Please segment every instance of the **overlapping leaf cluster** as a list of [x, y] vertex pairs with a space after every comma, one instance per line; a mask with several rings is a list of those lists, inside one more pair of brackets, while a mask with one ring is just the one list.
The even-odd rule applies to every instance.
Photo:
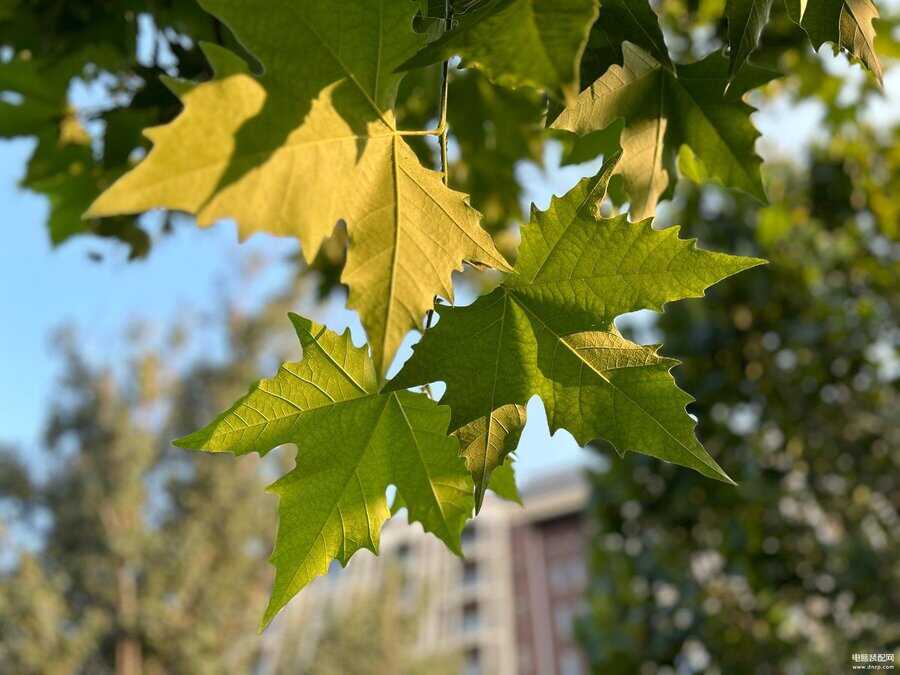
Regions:
[[583, 445], [601, 436], [622, 452], [632, 450], [691, 467], [709, 477], [731, 481], [697, 441], [693, 432], [694, 422], [683, 409], [690, 398], [678, 389], [668, 371], [678, 362], [658, 355], [658, 348], [638, 345], [620, 336], [613, 323], [615, 316], [640, 309], [661, 309], [665, 302], [702, 295], [709, 285], [763, 261], [698, 250], [692, 242], [678, 238], [678, 227], [654, 231], [649, 220], [630, 223], [625, 216], [603, 219], [595, 214], [616, 164], [616, 157], [595, 177], [583, 180], [563, 198], [554, 200], [547, 212], [534, 211], [532, 222], [523, 229], [518, 262], [499, 288], [465, 308], [440, 307], [441, 322], [427, 333], [391, 386], [401, 389], [440, 380], [447, 383], [446, 401], [454, 411], [451, 426], [462, 429], [475, 424], [481, 438], [463, 450], [476, 482], [477, 498], [481, 499], [491, 474], [515, 445], [515, 436], [525, 421], [520, 409], [534, 394], [542, 397], [552, 431], [564, 427]]
[[[292, 443], [299, 448], [296, 468], [271, 487], [280, 499], [275, 588], [263, 624], [308, 582], [361, 548], [377, 550], [380, 527], [391, 513], [385, 493], [391, 484], [412, 517], [458, 552], [460, 531], [489, 488], [514, 497], [508, 457], [519, 441], [528, 400], [540, 396], [553, 429], [568, 429], [581, 444], [603, 437], [621, 453], [638, 452], [694, 469], [711, 479], [731, 480], [698, 441], [685, 406], [690, 400], [669, 374], [677, 362], [621, 336], [613, 321], [622, 314], [704, 294], [706, 287], [763, 261], [701, 250], [672, 228], [657, 230], [649, 218], [679, 174], [696, 181], [712, 181], [766, 199], [746, 95], [776, 75], [747, 62], [762, 37], [773, 2], [728, 3], [730, 57], [715, 52], [688, 64], [672, 58], [652, 7], [644, 0], [458, 0], [442, 3], [405, 0], [277, 0], [201, 0], [199, 4], [234, 35], [245, 54], [213, 44], [202, 45], [214, 75], [207, 82], [165, 81], [184, 106], [174, 121], [146, 132], [154, 144], [147, 157], [95, 201], [88, 217], [124, 216], [158, 208], [193, 213], [202, 227], [233, 218], [243, 238], [259, 232], [298, 238], [310, 263], [340, 222], [346, 226], [347, 253], [341, 277], [369, 338], [364, 348], [301, 317], [292, 317], [304, 353], [301, 361], [283, 366], [205, 428], [179, 441], [183, 447], [242, 455]], [[547, 94], [548, 127], [594, 138], [621, 148], [595, 177], [584, 180], [524, 225], [515, 267], [500, 252], [467, 195], [451, 188], [453, 159], [443, 152], [442, 172], [432, 167], [423, 138], [434, 137], [447, 149], [447, 119], [464, 122], [469, 177], [490, 175], [493, 158], [533, 153], [535, 130], [526, 127], [541, 107], [536, 92]], [[875, 7], [867, 0], [789, 2], [786, 10], [816, 45], [829, 41], [881, 74], [873, 49]], [[413, 105], [401, 95], [404, 76], [457, 56], [469, 71], [456, 79], [497, 119], [480, 119], [476, 109], [446, 114], [446, 88], [437, 107]], [[453, 303], [451, 273], [466, 264], [500, 271], [501, 285], [468, 307], [439, 306], [437, 326], [426, 320], [439, 296]], [[611, 176], [621, 175], [632, 215], [600, 215]], [[414, 328], [425, 332], [412, 357], [393, 380], [385, 379], [400, 344]], [[448, 386], [440, 407], [424, 393], [407, 390], [440, 381]], [[495, 202], [500, 214], [514, 213], [515, 187]], [[502, 179], [515, 184], [511, 159]], [[417, 117], [423, 127], [405, 128], [403, 120]]]
[[[142, 14], [148, 10], [148, 3], [131, 0], [110, 0], [100, 3], [83, 0], [5, 0], [0, 3], [0, 46], [5, 51], [0, 61], [0, 138], [32, 137], [36, 143], [20, 185], [49, 199], [47, 225], [50, 242], [57, 246], [76, 236], [95, 235], [127, 243], [132, 260], [148, 254], [152, 243], [147, 228], [130, 215], [107, 219], [85, 219], [81, 216], [101, 192], [134, 165], [132, 160], [150, 145], [140, 132], [147, 126], [168, 121], [177, 111], [177, 101], [158, 79], [164, 67], [190, 77], [204, 77], [209, 65], [192, 42], [170, 39], [174, 35], [190, 35], [195, 40], [214, 40], [215, 32], [211, 18], [194, 3], [164, 0], [152, 3], [156, 34], [145, 38], [145, 46], [153, 45], [152, 54], [138, 48]], [[74, 105], [71, 94], [76, 85], [89, 85], [91, 93], [104, 90], [109, 82], [105, 96], [91, 96], [90, 104]]]

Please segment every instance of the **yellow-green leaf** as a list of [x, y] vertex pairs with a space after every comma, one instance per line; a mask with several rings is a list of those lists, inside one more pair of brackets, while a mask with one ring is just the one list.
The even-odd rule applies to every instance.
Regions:
[[397, 126], [393, 110], [401, 77], [394, 69], [422, 46], [427, 37], [412, 30], [416, 4], [407, 0], [343, 0], [331, 4], [309, 0], [203, 0], [203, 6], [229, 26], [265, 69], [258, 76], [237, 56], [217, 46], [203, 47], [216, 73], [212, 81], [192, 86], [177, 82], [173, 87], [184, 103], [184, 112], [170, 124], [147, 131], [155, 146], [147, 158], [106, 192], [92, 206], [87, 216], [96, 217], [164, 208], [196, 214], [199, 226], [208, 226], [223, 218], [235, 218], [242, 238], [260, 232], [299, 237], [305, 258], [310, 262], [339, 219], [348, 223], [349, 251], [342, 279], [350, 288], [349, 305], [360, 312], [380, 375], [387, 370], [404, 335], [421, 323], [436, 294], [452, 298], [451, 273], [467, 260], [503, 269], [508, 266], [478, 222], [480, 217], [463, 194], [447, 189], [438, 173], [422, 166]]
[[265, 626], [292, 597], [317, 576], [326, 573], [333, 559], [345, 564], [361, 547], [377, 552], [380, 528], [390, 515], [385, 490], [393, 483], [409, 511], [410, 521], [417, 521], [459, 554], [461, 531], [474, 506], [472, 480], [459, 453], [459, 442], [447, 434], [450, 412], [422, 395], [408, 392], [379, 393], [375, 366], [366, 349], [353, 347], [348, 331], [340, 336], [299, 316], [291, 315], [304, 354], [301, 362], [283, 364], [274, 378], [261, 380], [250, 392], [201, 430], [175, 442], [179, 447], [240, 455], [255, 452], [263, 454], [280, 445], [290, 443], [298, 445], [297, 466], [269, 488], [279, 497], [279, 527], [271, 561], [276, 569], [275, 585], [261, 625]]
[[728, 34], [730, 53], [730, 70], [729, 81], [733, 79], [752, 53], [759, 45], [762, 34], [768, 22], [774, 0], [728, 0], [726, 11], [728, 18]]

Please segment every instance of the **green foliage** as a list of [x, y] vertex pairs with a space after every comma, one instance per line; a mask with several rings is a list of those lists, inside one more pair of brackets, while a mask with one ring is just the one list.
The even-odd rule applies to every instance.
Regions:
[[449, 100], [463, 101], [466, 105], [453, 105], [448, 112], [448, 123], [459, 149], [459, 157], [452, 159], [449, 166], [450, 185], [470, 195], [472, 202], [481, 213], [483, 226], [490, 232], [497, 234], [497, 246], [508, 256], [514, 255], [514, 248], [502, 235], [512, 225], [522, 221], [522, 188], [516, 174], [517, 166], [524, 161], [540, 163], [544, 136], [544, 107], [541, 94], [527, 89], [509, 90], [494, 86], [476, 70], [467, 70], [450, 79]]
[[823, 0], [816, 2], [810, 7], [805, 0], [786, 0], [791, 18], [803, 27], [814, 47], [818, 48], [825, 43], [831, 43], [836, 50], [843, 50], [852, 58], [860, 61], [881, 82], [883, 75], [882, 67], [875, 50], [875, 41], [876, 35], [873, 23], [879, 16], [879, 11], [872, 0]]
[[[305, 352], [201, 430], [179, 441], [182, 446], [240, 455], [294, 442], [300, 447], [297, 466], [272, 488], [281, 497], [275, 587], [264, 624], [306, 583], [363, 547], [376, 550], [380, 525], [390, 516], [384, 492], [393, 483], [412, 516], [456, 551], [461, 528], [488, 488], [516, 500], [512, 458], [525, 424], [525, 405], [535, 394], [542, 399], [553, 429], [567, 428], [582, 445], [602, 437], [623, 453], [630, 450], [693, 468], [708, 477], [731, 480], [695, 437], [688, 397], [669, 374], [676, 361], [620, 335], [613, 320], [625, 313], [703, 294], [708, 286], [762, 261], [700, 250], [674, 228], [655, 230], [649, 219], [661, 199], [673, 195], [676, 174], [698, 183], [715, 182], [766, 201], [748, 94], [764, 94], [779, 65], [789, 67], [782, 81], [792, 98], [815, 97], [833, 103], [828, 124], [837, 129], [854, 114], [838, 107], [841, 80], [827, 73], [807, 45], [829, 42], [863, 62], [880, 79], [873, 21], [879, 14], [870, 0], [698, 3], [609, 0], [343, 0], [339, 2], [216, 0], [159, 3], [19, 0], [0, 13], [0, 42], [11, 55], [0, 64], [4, 136], [30, 135], [39, 140], [23, 183], [51, 200], [49, 228], [54, 243], [87, 231], [130, 241], [135, 256], [148, 252], [151, 242], [134, 215], [154, 209], [193, 214], [202, 227], [233, 218], [243, 239], [258, 232], [298, 238], [304, 265], [320, 274], [320, 294], [343, 284], [368, 336], [364, 348], [296, 316], [293, 320]], [[562, 138], [569, 162], [605, 157], [605, 168], [532, 217], [515, 249], [521, 191], [516, 171], [523, 161], [539, 161], [546, 138]], [[469, 277], [478, 288], [501, 285], [468, 307], [453, 307], [452, 273], [465, 265], [497, 272]], [[66, 93], [74, 82], [111, 82], [101, 111], [72, 110]], [[396, 379], [385, 381], [399, 347], [414, 328], [425, 335]], [[623, 179], [608, 196], [614, 207], [628, 203], [629, 214], [601, 216], [611, 173]], [[430, 401], [429, 382], [447, 383], [443, 408]], [[137, 58], [139, 17], [154, 54]], [[459, 55], [463, 73], [449, 69]], [[91, 201], [85, 221], [75, 217]], [[729, 58], [715, 50], [728, 43]]]
[[[105, 631], [106, 618], [94, 606], [78, 614], [65, 600], [65, 577], [47, 571], [33, 556], [25, 555], [19, 560], [15, 569], [0, 579], [0, 628], [0, 658], [6, 667], [14, 668], [18, 675], [66, 675], [77, 672], [82, 663], [89, 658], [92, 646]], [[47, 653], [53, 653], [53, 665], [47, 666]], [[67, 632], [60, 630], [65, 625]]]
[[402, 66], [407, 69], [426, 66], [461, 54], [464, 66], [482, 69], [494, 82], [507, 87], [530, 86], [553, 93], [566, 100], [574, 99], [578, 92], [578, 67], [587, 39], [587, 34], [597, 15], [597, 0], [489, 0], [461, 18], [457, 27], [426, 46]]
[[[222, 333], [230, 359], [223, 363], [201, 360], [190, 364], [181, 380], [169, 366], [185, 355], [175, 344], [158, 352], [135, 343], [134, 358], [118, 377], [93, 365], [75, 349], [73, 337], [58, 344], [62, 376], [53, 400], [48, 403], [44, 445], [4, 458], [0, 488], [0, 544], [7, 555], [0, 578], [0, 671], [25, 675], [76, 675], [141, 672], [214, 674], [252, 671], [262, 656], [254, 633], [259, 611], [248, 610], [264, 598], [270, 583], [264, 559], [270, 536], [258, 524], [273, 515], [259, 463], [248, 459], [236, 467], [169, 447], [169, 437], [199, 424], [211, 408], [233, 397], [273, 349], [273, 338], [294, 292], [275, 300], [267, 311], [248, 316], [233, 315]], [[38, 457], [42, 471], [20, 465], [24, 458]], [[28, 550], [18, 555], [23, 545], [20, 533], [26, 533]], [[190, 344], [193, 333], [176, 326]], [[206, 324], [205, 330], [220, 330], [222, 326]]]
[[683, 410], [690, 398], [677, 388], [668, 372], [677, 362], [659, 356], [656, 349], [631, 343], [620, 336], [612, 323], [617, 315], [640, 309], [661, 309], [665, 302], [702, 295], [707, 286], [762, 261], [706, 252], [677, 237], [678, 228], [654, 231], [649, 222], [631, 223], [623, 216], [599, 220], [595, 214], [615, 165], [614, 159], [596, 177], [582, 181], [562, 199], [555, 199], [546, 213], [534, 212], [531, 224], [524, 228], [517, 266], [501, 287], [466, 308], [439, 307], [440, 323], [428, 332], [391, 386], [399, 389], [442, 380], [448, 385], [444, 400], [453, 409], [452, 428], [475, 424], [485, 439], [465, 448], [480, 502], [492, 472], [512, 448], [505, 435], [519, 429], [521, 415], [514, 409], [539, 394], [546, 408], [551, 430], [566, 428], [582, 445], [601, 435], [623, 452], [633, 450], [688, 466], [716, 479], [730, 480], [695, 440], [692, 421]]
[[[93, 235], [120, 240], [129, 246], [131, 259], [147, 255], [152, 242], [146, 230], [133, 217], [85, 221], [81, 215], [99, 194], [133, 165], [134, 154], [144, 152], [149, 145], [139, 132], [146, 127], [169, 119], [175, 112], [176, 98], [158, 81], [165, 68], [191, 78], [203, 75], [207, 67], [197, 49], [171, 37], [190, 34], [194, 39], [213, 39], [215, 31], [207, 16], [195, 3], [164, 0], [154, 3], [157, 34], [151, 38], [154, 45], [153, 64], [138, 56], [138, 15], [147, 5], [133, 0], [111, 0], [102, 4], [80, 1], [61, 3], [50, 0], [12, 0], [8, 13], [0, 12], [0, 45], [11, 50], [12, 56], [0, 63], [0, 92], [7, 96], [0, 103], [0, 138], [31, 136], [38, 141], [21, 186], [46, 196], [51, 204], [48, 225], [51, 242], [56, 246], [77, 235]], [[100, 106], [74, 110], [68, 96], [75, 82], [101, 88], [106, 81], [112, 81]]]
[[461, 424], [455, 433], [460, 442], [461, 452], [466, 461], [466, 465], [475, 480], [477, 507], [481, 507], [486, 489], [491, 488], [501, 496], [511, 501], [520, 501], [512, 471], [512, 454], [516, 449], [526, 422], [526, 409], [524, 404], [508, 403], [490, 409], [489, 414]]
[[622, 62], [623, 43], [628, 42], [638, 46], [667, 68], [672, 69], [672, 63], [656, 13], [647, 0], [610, 0], [602, 3], [598, 19], [591, 30], [588, 46], [582, 66], [582, 85], [588, 84], [604, 73], [611, 65]]
[[366, 349], [353, 347], [348, 330], [341, 337], [296, 315], [290, 315], [305, 355], [302, 362], [284, 364], [275, 378], [263, 380], [206, 428], [175, 442], [180, 447], [243, 455], [254, 451], [264, 455], [274, 447], [290, 442], [299, 445], [297, 468], [268, 488], [279, 497], [279, 529], [271, 560], [276, 568], [275, 586], [263, 619], [263, 628], [296, 593], [318, 575], [324, 574], [335, 559], [346, 565], [352, 555], [363, 547], [377, 553], [380, 528], [390, 516], [385, 492], [390, 484], [395, 485], [409, 512], [410, 521], [417, 521], [444, 541], [451, 550], [461, 554], [460, 533], [472, 509], [471, 480], [458, 451], [458, 442], [447, 435], [449, 409], [437, 406], [424, 395], [407, 392], [379, 393], [375, 366]]
[[[424, 589], [425, 600], [411, 602], [403, 593], [404, 570], [390, 567], [349, 607], [323, 607], [324, 623], [313, 650], [303, 651], [302, 646], [296, 650], [296, 657], [283, 659], [285, 667], [277, 671], [275, 675], [371, 675], [375, 673], [402, 673], [406, 675], [458, 675], [461, 669], [461, 658], [449, 648], [446, 652], [424, 651], [413, 639], [422, 631], [423, 612], [429, 589]], [[307, 631], [307, 623], [295, 622], [297, 629]], [[309, 616], [314, 620], [320, 616]]]
[[759, 45], [762, 34], [768, 21], [774, 0], [729, 0], [727, 7], [728, 19], [728, 36], [730, 48], [730, 80], [735, 77], [752, 53]]
[[898, 415], [896, 345], [888, 346], [897, 329], [898, 303], [897, 245], [879, 237], [877, 228], [887, 217], [862, 189], [872, 176], [856, 169], [855, 153], [879, 156], [897, 153], [897, 136], [849, 133], [817, 152], [802, 175], [783, 168], [772, 185], [780, 198], [767, 208], [711, 190], [685, 190], [677, 215], [691, 231], [723, 246], [747, 248], [771, 259], [770, 266], [713, 289], [707, 302], [678, 304], [661, 317], [658, 326], [670, 350], [686, 359], [679, 380], [699, 395], [692, 408], [709, 451], [734, 461], [735, 489], [633, 457], [595, 476], [593, 574], [583, 640], [595, 671], [614, 674], [675, 668], [699, 648], [709, 659], [704, 671], [730, 673], [846, 673], [850, 656], [862, 644], [890, 653], [900, 637], [896, 575], [900, 552], [898, 508]]

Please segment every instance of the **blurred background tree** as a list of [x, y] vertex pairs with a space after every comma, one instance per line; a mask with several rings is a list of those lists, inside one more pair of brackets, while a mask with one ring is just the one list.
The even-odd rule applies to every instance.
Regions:
[[[263, 490], [290, 462], [290, 456], [246, 457], [236, 464], [219, 457], [172, 448], [169, 440], [198, 426], [241, 393], [258, 373], [296, 354], [296, 339], [285, 327], [284, 316], [300, 291], [297, 281], [248, 315], [231, 306], [221, 330], [225, 340], [220, 358], [190, 356], [197, 339], [187, 326], [175, 326], [162, 350], [148, 346], [142, 325], [134, 324], [134, 357], [124, 373], [96, 367], [78, 351], [77, 335], [63, 332], [56, 345], [64, 360], [64, 375], [46, 427], [46, 451], [31, 453], [28, 463], [12, 448], [0, 448], [0, 538], [6, 553], [0, 561], [0, 672], [21, 675], [218, 675], [222, 673], [295, 674], [311, 655], [298, 653], [300, 627], [289, 619], [261, 639], [255, 630], [271, 584], [269, 528], [259, 523], [275, 519], [275, 503]], [[390, 577], [355, 602], [351, 612], [329, 614], [307, 671], [315, 674], [388, 672], [446, 674], [459, 671], [453, 656], [415, 653], [418, 610], [397, 601], [397, 581]]]
[[[783, 111], [784, 124], [797, 128], [798, 105], [813, 113], [812, 147], [798, 144], [796, 153], [766, 165], [768, 207], [712, 186], [680, 183], [657, 225], [679, 224], [706, 246], [770, 259], [771, 265], [730, 280], [701, 301], [678, 303], [637, 332], [685, 363], [674, 372], [677, 380], [698, 399], [689, 409], [699, 420], [698, 436], [740, 484], [737, 490], [709, 484], [677, 469], [630, 455], [620, 460], [612, 454], [608, 468], [594, 476], [592, 581], [581, 636], [596, 673], [844, 673], [854, 652], [895, 651], [900, 645], [898, 574], [900, 567], [900, 490], [898, 485], [900, 400], [897, 395], [900, 292], [900, 215], [895, 196], [900, 182], [900, 127], [872, 79], [848, 78], [850, 68], [810, 52], [779, 1], [754, 61], [790, 73], [766, 90], [764, 104]], [[722, 44], [726, 27], [722, 0], [665, 0], [658, 4], [670, 48], [689, 61]], [[879, 46], [887, 56], [896, 57], [896, 4], [880, 3]], [[585, 61], [586, 79], [621, 56], [604, 52], [602, 36], [595, 35], [593, 61]]]
[[406, 675], [460, 675], [463, 655], [451, 652], [433, 653], [425, 652], [416, 645], [420, 622], [426, 610], [427, 591], [410, 596], [403, 591], [405, 570], [388, 566], [384, 575], [377, 579], [373, 588], [357, 595], [351, 604], [326, 608], [321, 630], [312, 649], [299, 642], [285, 644], [281, 651], [276, 675], [369, 675], [375, 673], [402, 673]]
[[708, 244], [770, 259], [771, 264], [715, 288], [705, 300], [671, 305], [656, 325], [666, 353], [684, 360], [674, 375], [698, 400], [688, 409], [700, 419], [698, 434], [740, 485], [736, 488], [714, 484], [684, 471], [631, 455], [594, 475], [593, 579], [589, 595], [589, 619], [582, 626], [585, 644], [598, 673], [845, 673], [853, 652], [894, 651], [900, 644], [900, 426], [898, 339], [900, 335], [900, 247], [881, 233], [896, 232], [895, 211], [882, 211], [880, 190], [873, 196], [861, 164], [897, 154], [897, 135], [858, 129], [813, 152], [807, 171], [786, 166], [770, 173], [772, 204], [763, 208], [715, 189], [682, 189], [669, 217]]
[[[46, 429], [46, 448], [41, 461], [19, 466], [8, 452], [5, 463], [19, 478], [4, 481], [0, 499], [17, 523], [17, 541], [32, 541], [31, 547], [0, 574], [0, 661], [3, 671], [18, 674], [103, 674], [248, 672], [260, 649], [256, 634], [256, 609], [265, 599], [270, 576], [265, 561], [271, 546], [259, 521], [274, 516], [273, 500], [262, 497], [265, 477], [258, 459], [226, 464], [215, 458], [173, 450], [168, 439], [198, 424], [215, 407], [239, 394], [270, 351], [286, 310], [283, 297], [257, 314], [244, 316], [232, 311], [227, 331], [227, 360], [200, 359], [179, 378], [165, 364], [177, 362], [180, 346], [190, 335], [176, 329], [165, 357], [139, 346], [126, 372], [116, 373], [93, 366], [79, 354], [73, 335], [64, 336], [57, 345], [65, 360], [65, 374]], [[45, 467], [36, 478], [36, 464]]]

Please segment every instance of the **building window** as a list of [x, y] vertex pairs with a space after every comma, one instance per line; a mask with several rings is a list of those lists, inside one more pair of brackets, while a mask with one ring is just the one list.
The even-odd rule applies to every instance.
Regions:
[[551, 589], [558, 594], [567, 590], [568, 580], [567, 570], [563, 561], [551, 563], [549, 573], [549, 580]]
[[534, 670], [532, 655], [531, 650], [526, 646], [520, 646], [517, 656], [518, 666], [518, 672], [523, 675], [527, 673], [532, 673]]
[[573, 590], [583, 591], [587, 584], [587, 574], [585, 562], [581, 557], [571, 558], [569, 565], [569, 575], [570, 581]]
[[481, 656], [479, 648], [474, 648], [467, 651], [465, 658], [464, 675], [481, 675], [482, 671], [481, 664]]
[[476, 527], [474, 523], [469, 523], [463, 530], [461, 534], [461, 541], [463, 545], [465, 545], [473, 543], [476, 537], [477, 532]]
[[554, 611], [554, 619], [557, 634], [562, 637], [571, 637], [573, 634], [573, 630], [575, 615], [575, 606], [571, 603], [565, 603], [556, 607]]
[[466, 603], [463, 607], [463, 632], [476, 631], [480, 625], [480, 615], [478, 603], [474, 601]]
[[555, 593], [560, 593], [572, 591], [582, 591], [586, 584], [586, 574], [583, 561], [578, 558], [561, 558], [552, 562], [550, 566], [549, 576], [549, 580], [551, 588]]
[[394, 549], [394, 554], [398, 561], [404, 562], [409, 559], [410, 553], [410, 544], [407, 542], [402, 542]]
[[568, 648], [562, 655], [560, 663], [560, 675], [583, 675], [584, 671], [582, 659], [580, 653], [572, 648]]
[[476, 561], [466, 560], [463, 564], [463, 584], [467, 586], [477, 583], [479, 575], [478, 563]]

